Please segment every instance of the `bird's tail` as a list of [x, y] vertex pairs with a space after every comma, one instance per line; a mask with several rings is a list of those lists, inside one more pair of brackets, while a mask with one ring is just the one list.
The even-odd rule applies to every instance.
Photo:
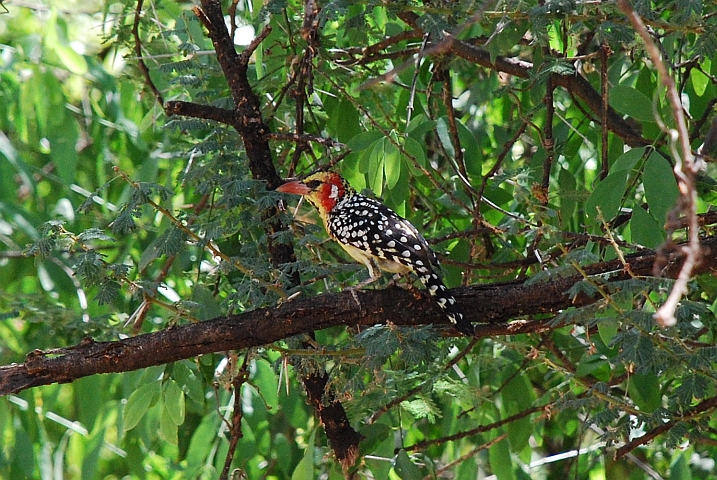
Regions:
[[452, 295], [448, 291], [439, 275], [434, 272], [428, 272], [419, 276], [420, 280], [427, 289], [430, 295], [434, 297], [436, 302], [445, 313], [452, 324], [454, 324], [457, 330], [462, 333], [469, 336], [473, 336], [475, 332], [473, 325], [466, 319], [460, 306]]

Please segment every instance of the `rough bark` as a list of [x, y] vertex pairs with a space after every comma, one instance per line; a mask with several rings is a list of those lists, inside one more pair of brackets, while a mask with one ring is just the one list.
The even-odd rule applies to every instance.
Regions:
[[[205, 27], [216, 51], [218, 60], [229, 86], [234, 103], [233, 111], [187, 102], [168, 102], [165, 108], [167, 113], [216, 120], [232, 126], [241, 136], [248, 160], [248, 165], [254, 179], [265, 181], [268, 189], [275, 189], [283, 182], [275, 167], [268, 140], [269, 128], [262, 117], [261, 104], [248, 79], [247, 72], [250, 56], [270, 30], [266, 28], [241, 54], [237, 53], [224, 21], [221, 3], [216, 0], [201, 0], [201, 8], [195, 7], [194, 12]], [[330, 408], [316, 408], [337, 458], [345, 468], [353, 464], [356, 458], [361, 435], [352, 428], [341, 404], [333, 398], [333, 394], [328, 391]], [[267, 232], [268, 248], [272, 263], [277, 267], [296, 260], [293, 246], [274, 241], [274, 235], [287, 228], [278, 221], [268, 221]], [[316, 407], [325, 403], [323, 386], [328, 382], [328, 374], [313, 373], [302, 378], [309, 402]], [[265, 222], [277, 216], [277, 206], [262, 213], [262, 217]], [[291, 279], [295, 285], [300, 281], [297, 273]], [[312, 334], [310, 329], [302, 332]]]
[[[0, 367], [0, 395], [19, 392], [32, 387], [54, 383], [65, 383], [94, 374], [130, 371], [189, 358], [203, 354], [265, 345], [291, 336], [340, 325], [362, 327], [389, 322], [398, 325], [445, 325], [449, 333], [448, 321], [431, 299], [416, 291], [395, 287], [379, 290], [358, 291], [359, 306], [349, 291], [312, 297], [301, 297], [274, 308], [259, 309], [239, 315], [221, 317], [201, 323], [172, 327], [156, 332], [111, 342], [96, 342], [89, 338], [74, 346], [30, 353], [23, 363]], [[583, 280], [583, 276], [577, 275], [529, 285], [517, 282], [501, 284], [464, 287], [451, 291], [463, 305], [469, 320], [482, 323], [477, 330], [478, 336], [519, 333], [549, 328], [546, 320], [553, 314], [573, 306], [584, 306], [599, 300], [600, 296], [569, 298], [565, 293], [577, 282]], [[605, 283], [625, 280], [632, 275], [643, 276], [650, 275], [659, 253], [646, 251], [626, 257], [626, 268], [617, 260], [587, 266], [583, 270], [590, 275], [611, 273]], [[696, 273], [714, 272], [717, 268], [717, 237], [713, 236], [702, 240], [703, 257]], [[668, 278], [678, 274], [681, 264], [681, 254], [674, 253], [661, 273]], [[530, 320], [535, 315], [541, 319]]]

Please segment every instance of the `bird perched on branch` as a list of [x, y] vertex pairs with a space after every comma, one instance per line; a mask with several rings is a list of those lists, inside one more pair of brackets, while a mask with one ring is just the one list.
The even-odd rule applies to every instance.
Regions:
[[339, 174], [332, 172], [319, 172], [299, 181], [289, 181], [276, 189], [280, 192], [301, 195], [316, 207], [329, 235], [333, 239], [356, 260], [367, 266], [370, 278], [357, 286], [359, 288], [380, 278], [380, 270], [402, 274], [414, 272], [459, 332], [471, 336], [475, 333], [473, 326], [465, 317], [454, 297], [449, 293], [440, 276], [438, 259], [425, 239], [410, 222], [402, 218], [378, 200], [357, 193]]

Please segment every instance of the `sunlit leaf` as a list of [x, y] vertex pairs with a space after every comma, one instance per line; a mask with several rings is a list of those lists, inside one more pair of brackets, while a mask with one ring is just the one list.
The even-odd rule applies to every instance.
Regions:
[[123, 426], [125, 432], [134, 428], [144, 416], [147, 412], [150, 406], [159, 398], [160, 388], [160, 382], [155, 381], [141, 386], [134, 391], [128, 398], [123, 410], [123, 416], [124, 422]]

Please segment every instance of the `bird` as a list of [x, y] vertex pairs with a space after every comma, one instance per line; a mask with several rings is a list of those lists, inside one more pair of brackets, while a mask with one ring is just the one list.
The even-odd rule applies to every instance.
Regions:
[[353, 258], [367, 267], [370, 277], [353, 288], [360, 288], [379, 279], [381, 275], [380, 270], [403, 275], [413, 272], [459, 332], [472, 337], [475, 333], [473, 325], [466, 319], [460, 306], [447, 289], [441, 278], [439, 261], [426, 240], [412, 224], [378, 200], [358, 193], [343, 177], [332, 171], [320, 171], [300, 180], [289, 181], [279, 186], [275, 191], [303, 196], [317, 209], [328, 235], [334, 240]]

